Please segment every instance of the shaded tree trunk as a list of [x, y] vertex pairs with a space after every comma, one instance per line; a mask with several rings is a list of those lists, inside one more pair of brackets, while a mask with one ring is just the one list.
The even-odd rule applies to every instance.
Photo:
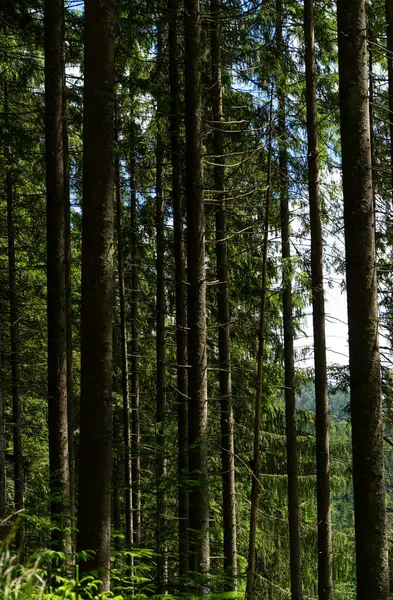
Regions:
[[75, 516], [75, 444], [74, 440], [75, 430], [74, 398], [73, 391], [73, 351], [72, 328], [72, 281], [71, 274], [72, 258], [71, 235], [71, 215], [70, 182], [69, 151], [67, 98], [66, 78], [64, 73], [63, 102], [63, 153], [64, 175], [64, 195], [65, 225], [64, 244], [65, 248], [64, 252], [65, 260], [65, 295], [66, 317], [66, 344], [67, 366], [67, 409], [68, 431], [69, 476], [69, 494], [70, 500], [69, 513], [73, 523]]
[[131, 206], [131, 258], [132, 262], [131, 283], [132, 292], [131, 303], [131, 393], [132, 427], [131, 441], [132, 491], [133, 533], [133, 543], [138, 548], [141, 542], [141, 503], [140, 480], [140, 429], [138, 373], [139, 365], [139, 345], [138, 302], [139, 286], [138, 263], [138, 242], [137, 219], [136, 209], [137, 207], [137, 199], [135, 181], [135, 160], [131, 157], [130, 166]]
[[315, 382], [316, 414], [316, 453], [317, 475], [317, 512], [318, 534], [318, 600], [332, 600], [332, 545], [330, 499], [330, 459], [329, 436], [328, 392], [325, 323], [325, 307], [323, 269], [323, 246], [322, 215], [320, 189], [319, 155], [317, 122], [315, 46], [314, 21], [314, 7], [313, 0], [304, 0], [304, 23], [305, 45], [308, 154], [308, 179], [311, 237], [311, 267], [312, 289]]
[[81, 564], [83, 570], [97, 569], [102, 582], [102, 590], [109, 590], [112, 459], [112, 347], [113, 273], [113, 199], [114, 125], [113, 121], [114, 105], [114, 57], [115, 1], [108, 0], [104, 4], [98, 0], [85, 0], [85, 53], [84, 72], [85, 76], [84, 99], [82, 256], [81, 378], [80, 443], [78, 536], [78, 550], [94, 550], [96, 556]]
[[388, 73], [388, 86], [389, 108], [390, 139], [390, 153], [391, 177], [392, 195], [393, 193], [393, 5], [391, 0], [385, 0], [387, 33], [387, 51]]
[[[156, 540], [157, 562], [157, 584], [159, 593], [165, 593], [168, 583], [168, 574], [166, 532], [166, 512], [165, 489], [166, 468], [165, 445], [166, 382], [165, 335], [165, 319], [166, 315], [165, 294], [165, 232], [164, 209], [164, 169], [163, 165], [164, 153], [164, 146], [160, 129], [160, 124], [164, 109], [160, 89], [157, 93], [157, 105], [158, 127], [156, 146], [156, 322], [157, 326], [156, 343], [156, 444], [157, 454], [156, 477], [157, 494], [156, 501]], [[160, 75], [163, 43], [162, 34], [162, 24], [161, 19], [158, 25], [157, 58], [158, 62], [158, 82], [161, 78]]]
[[211, 0], [211, 42], [213, 121], [214, 187], [217, 202], [215, 212], [217, 276], [219, 283], [217, 290], [218, 322], [219, 327], [218, 334], [220, 402], [221, 406], [221, 444], [224, 544], [224, 568], [227, 578], [227, 588], [236, 590], [237, 564], [235, 472], [234, 447], [234, 423], [232, 403], [231, 363], [230, 340], [230, 312], [228, 288], [229, 273], [225, 195], [225, 169], [223, 123], [223, 100], [220, 27], [220, 5], [219, 0]]
[[190, 495], [190, 569], [194, 572], [207, 573], [210, 565], [209, 546], [209, 518], [207, 438], [207, 382], [206, 307], [205, 250], [205, 225], [202, 148], [201, 46], [201, 16], [199, 0], [185, 0], [185, 114], [186, 136], [186, 181], [187, 215], [188, 309], [188, 353], [189, 367], [188, 390], [189, 395], [188, 428]]
[[[278, 87], [278, 125], [279, 147], [279, 184], [281, 224], [282, 256], [282, 282], [284, 353], [284, 375], [287, 451], [288, 505], [291, 594], [292, 600], [301, 600], [303, 596], [302, 587], [300, 529], [300, 514], [298, 480], [299, 470], [297, 444], [296, 417], [296, 399], [294, 357], [294, 340], [292, 298], [292, 274], [290, 244], [290, 219], [288, 185], [288, 165], [286, 120], [285, 97], [279, 84]], [[277, 5], [278, 24], [277, 29], [277, 47], [281, 56], [283, 55], [282, 8], [281, 0], [278, 0]]]
[[63, 146], [63, 91], [64, 77], [63, 54], [63, 17], [64, 5], [62, 0], [46, 1], [44, 14], [45, 22], [45, 138], [47, 213], [47, 305], [48, 327], [48, 414], [50, 495], [52, 527], [52, 543], [54, 548], [61, 551], [70, 551], [69, 518], [69, 509], [70, 505], [69, 490], [68, 420], [67, 415], [67, 342], [66, 319], [65, 254], [65, 212]]
[[[5, 157], [7, 166], [6, 181], [7, 218], [8, 262], [8, 274], [10, 313], [11, 371], [12, 405], [13, 435], [13, 450], [14, 506], [16, 512], [23, 510], [24, 502], [23, 461], [22, 448], [21, 413], [20, 378], [19, 355], [20, 338], [19, 333], [19, 322], [20, 316], [18, 302], [16, 274], [15, 226], [12, 174], [11, 168], [12, 160], [10, 152], [10, 145], [9, 117], [10, 111], [8, 89], [5, 84], [4, 99], [5, 127], [7, 138]], [[15, 542], [18, 548], [22, 545], [23, 538], [23, 527], [22, 522], [17, 531]]]
[[343, 183], [348, 315], [353, 467], [357, 577], [357, 596], [359, 600], [365, 600], [373, 597], [382, 600], [389, 598], [389, 575], [386, 530], [386, 519], [380, 372], [379, 340], [374, 218], [367, 76], [366, 6], [364, 0], [339, 0], [337, 5], [339, 52], [339, 78]]
[[[117, 153], [115, 165], [116, 189], [116, 213], [118, 264], [118, 278], [120, 310], [120, 332], [121, 354], [121, 374], [123, 406], [123, 434], [124, 454], [123, 458], [124, 478], [125, 527], [125, 547], [126, 551], [130, 552], [132, 548], [132, 496], [131, 457], [130, 403], [129, 400], [129, 378], [126, 309], [123, 257], [124, 253], [124, 249], [122, 225], [121, 181], [120, 170], [120, 161]], [[130, 566], [131, 563], [131, 557], [127, 555], [127, 561]]]
[[179, 576], [187, 575], [189, 569], [188, 554], [188, 544], [189, 494], [185, 479], [188, 472], [188, 397], [187, 374], [187, 329], [185, 247], [184, 243], [183, 222], [183, 208], [184, 203], [181, 184], [180, 116], [178, 52], [177, 33], [178, 0], [168, 0], [169, 21], [168, 36], [169, 65], [170, 107], [170, 130], [172, 173], [172, 189], [174, 232], [174, 244], [176, 299], [176, 333], [178, 432], [178, 478], [179, 482], [178, 503], [179, 533]]
[[254, 424], [251, 500], [250, 525], [246, 590], [246, 600], [252, 600], [255, 596], [254, 585], [256, 570], [256, 544], [260, 487], [259, 481], [261, 456], [260, 443], [262, 408], [262, 401], [264, 385], [264, 356], [266, 320], [265, 322], [267, 282], [267, 271], [269, 232], [269, 223], [271, 188], [272, 139], [273, 85], [272, 87], [270, 105], [270, 116], [268, 146], [266, 190], [264, 212], [264, 230], [262, 253], [262, 267], [260, 309], [259, 336], [257, 363], [256, 398]]

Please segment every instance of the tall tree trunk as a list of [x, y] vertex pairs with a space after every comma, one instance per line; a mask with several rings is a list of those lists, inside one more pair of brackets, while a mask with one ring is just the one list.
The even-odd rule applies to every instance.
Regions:
[[65, 253], [65, 213], [63, 147], [63, 91], [64, 77], [63, 54], [63, 32], [64, 4], [62, 0], [45, 1], [45, 112], [46, 172], [47, 216], [47, 305], [48, 327], [48, 416], [51, 519], [54, 526], [52, 530], [52, 543], [55, 550], [70, 551], [69, 509], [70, 505], [69, 488], [68, 422], [67, 413], [67, 351], [66, 318]]
[[[19, 318], [20, 318], [17, 293], [16, 270], [15, 231], [15, 224], [11, 165], [9, 119], [10, 108], [7, 84], [6, 83], [4, 93], [5, 129], [7, 134], [6, 153], [6, 163], [7, 167], [6, 180], [7, 222], [8, 254], [8, 273], [10, 313], [11, 371], [12, 403], [13, 434], [14, 498], [15, 512], [22, 511], [24, 507], [24, 493], [22, 444], [21, 415], [20, 378], [19, 355], [20, 338], [19, 333]], [[22, 522], [17, 531], [15, 542], [18, 548], [22, 545], [23, 538], [23, 527]]]
[[177, 33], [178, 0], [168, 0], [169, 21], [168, 36], [169, 63], [170, 107], [170, 126], [172, 177], [172, 189], [174, 232], [175, 275], [176, 295], [176, 340], [177, 374], [178, 437], [178, 478], [179, 482], [178, 503], [179, 531], [179, 576], [187, 575], [189, 569], [188, 550], [189, 492], [185, 481], [188, 471], [188, 397], [187, 374], [187, 329], [185, 247], [184, 243], [183, 222], [183, 208], [184, 204], [181, 183], [180, 117], [178, 52]]
[[[156, 479], [157, 492], [156, 505], [156, 541], [157, 563], [157, 581], [158, 593], [165, 593], [168, 583], [167, 547], [165, 538], [166, 534], [166, 519], [165, 484], [166, 470], [165, 441], [166, 383], [165, 341], [165, 319], [166, 315], [165, 294], [165, 232], [164, 209], [164, 169], [163, 165], [164, 153], [164, 146], [160, 129], [160, 123], [164, 112], [161, 91], [157, 91], [157, 106], [158, 128], [156, 146], [156, 322], [157, 326], [156, 343], [156, 444], [157, 456]], [[158, 82], [161, 78], [160, 75], [162, 56], [163, 37], [161, 17], [158, 26], [157, 56]]]
[[199, 0], [185, 0], [185, 100], [187, 231], [188, 290], [188, 341], [189, 375], [188, 383], [189, 401], [188, 419], [189, 475], [192, 482], [190, 489], [190, 569], [195, 572], [208, 573], [210, 561], [209, 550], [209, 519], [207, 437], [207, 377], [205, 247], [205, 223], [203, 177], [202, 142], [201, 52], [201, 17]]
[[344, 207], [349, 344], [354, 497], [358, 600], [367, 600], [373, 597], [382, 600], [389, 598], [389, 575], [386, 530], [386, 519], [380, 372], [378, 313], [375, 245], [375, 228], [372, 189], [372, 173], [367, 85], [367, 53], [365, 0], [338, 0], [339, 77]]
[[[117, 259], [120, 309], [120, 331], [121, 353], [121, 372], [123, 407], [123, 431], [124, 457], [124, 491], [125, 513], [125, 547], [126, 551], [130, 552], [132, 548], [132, 500], [131, 453], [130, 409], [129, 392], [129, 379], [128, 356], [126, 310], [123, 257], [124, 251], [122, 224], [121, 186], [120, 163], [119, 155], [117, 153], [115, 165], [116, 189], [116, 213], [117, 241], [118, 261]], [[127, 555], [127, 563], [130, 565], [131, 561], [131, 556]]]
[[330, 500], [330, 461], [329, 438], [328, 393], [325, 322], [325, 309], [323, 267], [323, 242], [320, 188], [319, 155], [317, 121], [315, 46], [314, 21], [314, 7], [313, 0], [304, 0], [304, 23], [305, 45], [308, 154], [308, 179], [311, 237], [311, 264], [313, 319], [316, 412], [316, 453], [317, 475], [317, 512], [318, 534], [318, 600], [332, 600], [332, 546]]
[[237, 565], [235, 471], [234, 448], [234, 424], [232, 402], [231, 364], [230, 341], [230, 313], [228, 287], [229, 274], [225, 193], [225, 169], [223, 123], [223, 101], [221, 51], [220, 18], [220, 0], [211, 0], [211, 42], [213, 121], [214, 187], [217, 202], [215, 215], [217, 276], [219, 283], [217, 294], [219, 337], [218, 347], [219, 355], [219, 375], [221, 415], [221, 444], [224, 544], [224, 568], [227, 579], [227, 587], [231, 590], [236, 590]]
[[95, 556], [82, 564], [83, 570], [97, 569], [102, 582], [102, 590], [109, 590], [112, 456], [112, 335], [113, 285], [113, 201], [114, 125], [113, 121], [114, 105], [114, 53], [115, 1], [85, 0], [85, 56], [83, 180], [82, 257], [81, 391], [78, 550], [94, 550]]
[[385, 0], [387, 33], [387, 51], [388, 73], [388, 85], [389, 107], [390, 140], [390, 153], [391, 175], [392, 196], [393, 194], [393, 3], [389, 0]]
[[264, 212], [264, 231], [262, 253], [262, 270], [260, 304], [259, 341], [258, 345], [257, 366], [256, 395], [254, 426], [251, 500], [250, 525], [246, 590], [246, 600], [251, 600], [255, 597], [254, 586], [256, 567], [256, 545], [260, 484], [259, 480], [261, 456], [260, 443], [262, 408], [262, 401], [264, 385], [264, 363], [265, 331], [266, 325], [265, 321], [267, 282], [267, 268], [269, 233], [269, 223], [271, 188], [272, 139], [273, 85], [272, 87], [270, 105], [270, 116], [268, 146], [266, 190]]
[[131, 441], [132, 491], [133, 533], [133, 543], [138, 548], [141, 542], [141, 503], [140, 480], [140, 431], [139, 398], [138, 370], [139, 366], [139, 345], [138, 302], [139, 286], [138, 263], [138, 242], [137, 219], [136, 209], [137, 207], [137, 200], [135, 180], [135, 160], [131, 157], [130, 166], [131, 206], [131, 258], [132, 262], [131, 283], [132, 294], [131, 301], [131, 393], [132, 427]]
[[[292, 600], [301, 600], [303, 596], [302, 589], [300, 531], [300, 515], [298, 481], [299, 468], [297, 446], [296, 415], [296, 399], [294, 357], [294, 341], [292, 299], [292, 274], [290, 244], [290, 219], [288, 187], [288, 164], [286, 119], [285, 96], [279, 83], [277, 87], [278, 99], [279, 167], [280, 171], [279, 185], [281, 222], [282, 256], [282, 281], [284, 352], [285, 405], [286, 421], [288, 496], [288, 510], [291, 593]], [[277, 0], [277, 10], [278, 22], [276, 34], [277, 38], [277, 48], [281, 57], [284, 53], [283, 32], [283, 9], [281, 0]]]
[[69, 151], [67, 96], [66, 77], [64, 73], [63, 102], [63, 153], [64, 175], [64, 188], [65, 232], [64, 236], [65, 278], [66, 333], [67, 378], [67, 409], [68, 431], [69, 476], [69, 493], [70, 501], [69, 512], [72, 522], [75, 517], [75, 445], [74, 441], [75, 429], [74, 399], [73, 392], [73, 351], [72, 328], [72, 283], [71, 274], [72, 258], [71, 235], [71, 215], [70, 182]]

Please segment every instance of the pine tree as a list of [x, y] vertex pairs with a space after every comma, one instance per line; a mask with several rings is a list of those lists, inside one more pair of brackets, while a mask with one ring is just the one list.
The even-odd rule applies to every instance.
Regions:
[[326, 348], [323, 255], [322, 213], [320, 191], [319, 154], [317, 122], [314, 7], [313, 0], [304, 0], [304, 18], [306, 82], [307, 120], [308, 150], [308, 179], [311, 239], [311, 266], [313, 313], [314, 355], [316, 411], [316, 439], [318, 527], [318, 600], [332, 600], [332, 550], [330, 500], [330, 460], [329, 437], [328, 392]]
[[96, 552], [93, 557], [81, 565], [84, 570], [97, 569], [102, 581], [102, 590], [109, 590], [112, 454], [112, 369], [113, 247], [114, 119], [114, 53], [115, 1], [111, 0], [103, 4], [97, 0], [87, 0], [85, 4], [84, 89], [83, 215], [82, 226], [82, 312], [81, 335], [81, 391], [78, 535], [78, 551], [89, 550]]
[[389, 576], [387, 554], [385, 494], [383, 451], [377, 290], [375, 244], [375, 228], [372, 192], [372, 173], [367, 85], [366, 9], [364, 0], [339, 0], [338, 7], [340, 120], [342, 153], [348, 315], [353, 467], [357, 577], [357, 592], [359, 600], [377, 597], [382, 600], [389, 598]]
[[186, 141], [186, 187], [187, 209], [188, 317], [188, 361], [189, 367], [188, 390], [189, 397], [188, 418], [189, 475], [192, 482], [190, 489], [190, 569], [194, 572], [208, 573], [210, 561], [209, 542], [209, 519], [207, 439], [207, 363], [206, 330], [206, 285], [205, 262], [205, 224], [203, 178], [202, 145], [201, 46], [201, 9], [199, 0], [185, 0], [185, 109]]
[[224, 536], [224, 567], [228, 580], [228, 589], [236, 589], [237, 563], [236, 530], [235, 462], [234, 457], [234, 423], [232, 403], [231, 363], [230, 352], [230, 316], [228, 282], [229, 275], [228, 258], [225, 192], [225, 168], [223, 123], [223, 98], [221, 52], [220, 11], [220, 5], [218, 0], [211, 0], [211, 49], [212, 71], [213, 128], [214, 180], [214, 189], [217, 200], [215, 219], [216, 233], [216, 254], [218, 286], [217, 295], [219, 335], [218, 349], [219, 355], [219, 374], [221, 413], [221, 447]]
[[69, 522], [70, 506], [68, 436], [67, 365], [66, 289], [65, 274], [65, 214], [64, 183], [63, 141], [63, 90], [64, 78], [63, 55], [63, 14], [64, 6], [62, 0], [45, 2], [45, 113], [47, 220], [47, 282], [48, 298], [47, 303], [48, 325], [48, 413], [51, 510], [52, 521], [55, 526], [52, 530], [52, 541], [56, 549], [69, 551]]
[[176, 349], [177, 371], [177, 411], [178, 433], [178, 478], [179, 482], [178, 491], [179, 547], [179, 573], [181, 577], [188, 573], [188, 538], [189, 496], [185, 478], [188, 471], [188, 398], [187, 375], [187, 323], [185, 250], [183, 224], [183, 207], [184, 203], [181, 180], [180, 113], [179, 103], [180, 85], [179, 81], [177, 20], [178, 16], [178, 0], [168, 0], [169, 23], [168, 28], [169, 74], [170, 100], [170, 118], [169, 122], [171, 149], [172, 177], [172, 191], [174, 238], [176, 314]]

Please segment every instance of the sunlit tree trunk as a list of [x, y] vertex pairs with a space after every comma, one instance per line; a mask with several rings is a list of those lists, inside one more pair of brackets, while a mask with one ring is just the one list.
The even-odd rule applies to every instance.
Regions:
[[192, 483], [190, 489], [190, 568], [193, 572], [207, 573], [210, 565], [209, 538], [209, 522], [207, 420], [206, 291], [205, 258], [205, 222], [203, 180], [202, 139], [201, 33], [201, 9], [199, 0], [185, 0], [185, 112], [186, 138], [186, 187], [187, 209], [188, 319], [188, 350], [189, 372], [188, 386], [189, 400], [188, 423], [189, 474]]
[[138, 368], [139, 370], [139, 306], [138, 302], [139, 288], [138, 261], [138, 256], [137, 207], [137, 200], [135, 180], [135, 160], [131, 157], [130, 164], [131, 217], [131, 259], [132, 263], [131, 280], [131, 400], [131, 409], [132, 413], [131, 428], [131, 458], [132, 494], [133, 528], [133, 543], [138, 548], [141, 542], [141, 503], [140, 480], [140, 428]]
[[223, 123], [223, 99], [221, 53], [220, 16], [220, 5], [219, 0], [211, 0], [211, 46], [212, 80], [213, 130], [214, 189], [217, 203], [215, 208], [217, 277], [219, 282], [217, 293], [219, 336], [218, 348], [219, 352], [219, 373], [221, 416], [221, 450], [224, 536], [224, 568], [227, 579], [227, 589], [236, 589], [237, 564], [236, 529], [235, 463], [234, 456], [234, 424], [232, 404], [231, 364], [230, 343], [230, 313], [228, 287], [229, 274], [225, 193], [225, 169]]

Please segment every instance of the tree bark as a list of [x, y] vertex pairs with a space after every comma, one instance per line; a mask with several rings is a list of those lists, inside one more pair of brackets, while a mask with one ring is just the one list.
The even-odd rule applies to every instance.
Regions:
[[[284, 351], [284, 376], [287, 450], [288, 504], [291, 594], [292, 600], [302, 600], [303, 595], [302, 588], [300, 529], [300, 515], [298, 481], [299, 470], [297, 444], [296, 417], [296, 397], [294, 359], [294, 340], [292, 298], [292, 274], [290, 244], [290, 219], [288, 185], [288, 164], [286, 119], [285, 96], [279, 83], [277, 86], [278, 104], [279, 167], [279, 185], [281, 224], [282, 256], [282, 284]], [[283, 36], [283, 10], [281, 0], [277, 0], [278, 23], [277, 28], [277, 47], [281, 57], [284, 51]]]
[[111, 513], [112, 445], [112, 330], [113, 292], [113, 191], [114, 175], [113, 171], [114, 155], [114, 65], [115, 1], [86, 0], [85, 7], [84, 117], [82, 251], [82, 296], [80, 450], [78, 536], [78, 550], [93, 550], [96, 555], [81, 565], [84, 570], [96, 569], [102, 581], [101, 590], [108, 590], [110, 581], [110, 535]]
[[[10, 311], [11, 378], [12, 398], [13, 437], [14, 495], [14, 505], [16, 513], [22, 511], [24, 506], [24, 489], [22, 443], [21, 418], [20, 374], [19, 357], [19, 349], [20, 345], [19, 324], [20, 316], [18, 302], [16, 274], [15, 226], [13, 190], [10, 144], [9, 117], [10, 112], [8, 88], [5, 83], [4, 96], [5, 128], [7, 137], [5, 156], [7, 168], [6, 179], [7, 222], [8, 256], [8, 276]], [[23, 526], [22, 521], [17, 530], [15, 542], [18, 549], [23, 543]]]
[[313, 0], [304, 0], [304, 24], [305, 46], [308, 158], [308, 179], [311, 237], [311, 265], [313, 321], [316, 412], [316, 453], [317, 475], [317, 512], [318, 534], [318, 600], [332, 600], [332, 545], [330, 499], [330, 461], [329, 436], [328, 391], [325, 325], [325, 309], [323, 267], [323, 241], [320, 187], [319, 156], [317, 121], [315, 46], [314, 19], [314, 7]]
[[45, 34], [45, 138], [47, 214], [47, 306], [48, 328], [48, 420], [49, 442], [50, 498], [52, 525], [52, 545], [57, 550], [69, 552], [70, 548], [69, 521], [70, 502], [69, 489], [68, 421], [67, 416], [67, 351], [66, 318], [65, 253], [65, 210], [64, 187], [63, 138], [63, 91], [64, 77], [63, 54], [63, 31], [64, 5], [62, 0], [47, 1], [44, 10]]
[[64, 175], [65, 235], [64, 233], [65, 278], [65, 295], [66, 317], [66, 345], [67, 367], [67, 409], [68, 431], [69, 476], [69, 493], [70, 501], [69, 512], [72, 524], [74, 527], [75, 511], [75, 444], [74, 440], [75, 430], [74, 398], [73, 391], [73, 351], [72, 328], [72, 281], [71, 274], [72, 258], [71, 235], [71, 210], [70, 187], [69, 147], [68, 126], [66, 77], [64, 72], [63, 103], [63, 153]]
[[345, 234], [351, 404], [356, 555], [358, 600], [365, 600], [373, 597], [382, 600], [389, 598], [389, 575], [386, 530], [386, 519], [380, 372], [378, 313], [375, 245], [375, 227], [372, 190], [372, 177], [367, 80], [366, 8], [364, 0], [339, 0], [337, 5], [339, 52], [339, 79]]
[[[166, 532], [166, 512], [165, 489], [166, 468], [165, 445], [166, 382], [166, 363], [165, 352], [166, 348], [165, 331], [166, 306], [165, 301], [165, 232], [164, 209], [164, 145], [160, 129], [160, 124], [164, 111], [160, 88], [157, 93], [157, 106], [158, 128], [156, 144], [156, 323], [157, 327], [156, 342], [156, 442], [157, 455], [156, 476], [157, 495], [156, 502], [156, 541], [157, 563], [157, 581], [158, 593], [165, 593], [168, 583], [168, 574]], [[161, 18], [159, 16], [157, 48], [157, 57], [158, 81], [160, 81], [161, 62], [163, 58], [163, 35]]]
[[132, 427], [131, 441], [132, 489], [133, 533], [133, 542], [137, 549], [141, 543], [141, 503], [140, 480], [140, 428], [138, 371], [139, 367], [139, 327], [138, 302], [139, 286], [138, 263], [138, 246], [137, 213], [136, 215], [137, 201], [135, 179], [135, 160], [131, 157], [130, 166], [131, 206], [131, 258], [132, 262], [131, 283], [132, 292], [131, 303], [131, 393]]
[[271, 188], [272, 139], [272, 124], [273, 90], [272, 86], [270, 105], [270, 116], [268, 146], [266, 190], [264, 212], [264, 230], [262, 252], [262, 268], [261, 285], [260, 306], [259, 337], [257, 361], [256, 399], [255, 408], [253, 453], [250, 525], [246, 590], [246, 600], [252, 600], [255, 596], [254, 585], [256, 569], [256, 543], [260, 486], [259, 480], [261, 456], [260, 443], [262, 408], [262, 401], [264, 386], [264, 363], [265, 331], [266, 325], [265, 318], [267, 283], [267, 268], [269, 233], [269, 223]]
[[188, 390], [189, 394], [188, 427], [189, 469], [189, 477], [191, 481], [190, 494], [190, 567], [193, 572], [207, 573], [209, 569], [209, 508], [208, 485], [207, 412], [206, 300], [205, 257], [205, 223], [203, 177], [202, 142], [201, 52], [201, 16], [199, 0], [185, 0], [185, 100], [187, 231], [188, 290], [188, 346], [189, 368]]
[[[123, 258], [124, 250], [122, 220], [121, 185], [120, 164], [120, 159], [117, 152], [115, 166], [116, 188], [116, 216], [117, 238], [117, 254], [118, 278], [120, 310], [120, 332], [121, 354], [121, 374], [123, 406], [123, 434], [124, 454], [123, 458], [124, 478], [125, 527], [125, 547], [126, 551], [130, 552], [132, 548], [132, 491], [131, 462], [131, 441], [130, 418], [129, 383], [128, 352], [125, 291]], [[127, 555], [127, 563], [131, 566], [131, 556]]]
[[387, 52], [388, 74], [388, 86], [389, 108], [390, 141], [390, 153], [391, 175], [392, 196], [393, 194], [393, 3], [389, 0], [385, 0], [387, 35]]
[[220, 0], [211, 0], [211, 45], [212, 79], [213, 134], [214, 174], [214, 189], [217, 201], [215, 212], [217, 277], [219, 282], [217, 289], [218, 325], [219, 378], [221, 413], [221, 451], [224, 535], [224, 570], [227, 578], [226, 587], [230, 590], [236, 590], [237, 565], [235, 471], [234, 446], [234, 421], [232, 403], [231, 361], [230, 336], [230, 312], [228, 286], [229, 275], [225, 191], [225, 169], [223, 123], [223, 98], [221, 52], [220, 13]]
[[187, 374], [187, 328], [185, 248], [183, 228], [183, 213], [184, 203], [181, 180], [180, 113], [177, 28], [178, 6], [178, 0], [168, 0], [169, 21], [168, 34], [170, 100], [170, 127], [172, 178], [172, 197], [173, 205], [176, 305], [176, 346], [177, 368], [177, 405], [178, 427], [178, 478], [179, 482], [178, 503], [179, 533], [179, 576], [186, 576], [189, 570], [188, 551], [189, 494], [185, 479], [188, 472], [188, 397]]

